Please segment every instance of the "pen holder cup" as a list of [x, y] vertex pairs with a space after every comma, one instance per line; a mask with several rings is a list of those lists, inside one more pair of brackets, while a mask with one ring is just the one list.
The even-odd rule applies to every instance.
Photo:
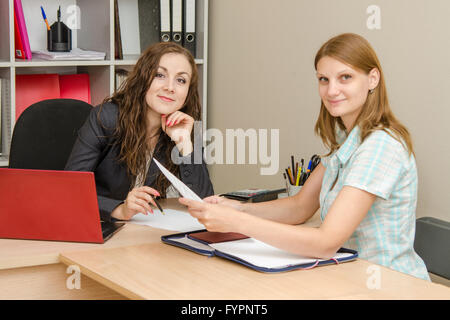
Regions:
[[63, 22], [55, 22], [50, 28], [47, 32], [47, 50], [53, 52], [67, 52], [71, 51], [72, 47], [72, 30], [66, 26]]
[[295, 195], [301, 190], [302, 186], [296, 186], [289, 184], [288, 185], [288, 196], [293, 196]]

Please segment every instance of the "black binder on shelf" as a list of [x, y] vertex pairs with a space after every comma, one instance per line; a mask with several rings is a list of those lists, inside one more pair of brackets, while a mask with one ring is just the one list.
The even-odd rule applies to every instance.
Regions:
[[196, 0], [184, 0], [183, 7], [183, 46], [191, 52], [194, 57], [196, 57]]
[[171, 41], [171, 5], [170, 0], [160, 0], [160, 41], [163, 42], [167, 42]]
[[123, 53], [121, 36], [120, 23], [119, 15], [118, 0], [114, 0], [114, 24], [115, 30], [114, 28], [115, 38], [115, 59], [123, 59]]
[[176, 43], [180, 45], [182, 45], [183, 41], [183, 0], [171, 0], [172, 25], [171, 34], [171, 40]]
[[120, 68], [116, 68], [115, 73], [115, 90], [118, 90], [126, 80], [128, 76], [129, 72], [129, 71]]
[[139, 28], [140, 44], [141, 52], [145, 51], [146, 48], [152, 44], [160, 42], [161, 31], [160, 12], [160, 0], [138, 0], [139, 22]]
[[[288, 271], [299, 269], [310, 269], [319, 266], [333, 264], [337, 264], [354, 260], [358, 257], [357, 251], [345, 248], [341, 248], [332, 259], [325, 260], [303, 257], [289, 253], [267, 245], [254, 239], [235, 233], [231, 238], [223, 240], [219, 242], [201, 240], [199, 234], [206, 233], [212, 233], [205, 230], [194, 231], [167, 235], [161, 237], [162, 242], [168, 244], [183, 248], [197, 253], [211, 257], [216, 256], [230, 260], [260, 272], [273, 273]], [[254, 249], [257, 254], [253, 255], [250, 252]], [[218, 237], [224, 238], [223, 234]], [[239, 240], [232, 240], [233, 237]]]

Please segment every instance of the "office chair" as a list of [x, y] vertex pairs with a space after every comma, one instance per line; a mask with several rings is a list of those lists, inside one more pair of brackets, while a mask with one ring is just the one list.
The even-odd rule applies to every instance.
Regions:
[[63, 170], [70, 154], [77, 136], [78, 129], [83, 125], [92, 109], [91, 105], [83, 101], [71, 99], [51, 99], [38, 102], [28, 107], [20, 116], [15, 125], [11, 142], [9, 162], [9, 168]]
[[429, 272], [444, 278], [450, 281], [450, 222], [430, 217], [423, 217], [416, 220], [416, 232], [414, 244], [414, 249], [419, 256], [423, 259]]

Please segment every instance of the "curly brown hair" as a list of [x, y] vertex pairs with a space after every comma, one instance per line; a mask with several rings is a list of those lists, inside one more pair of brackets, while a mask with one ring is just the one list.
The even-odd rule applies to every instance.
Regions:
[[[142, 54], [125, 81], [113, 94], [105, 99], [103, 103], [110, 102], [115, 103], [119, 109], [116, 128], [114, 134], [116, 142], [120, 145], [120, 151], [118, 161], [125, 165], [132, 182], [130, 189], [134, 186], [138, 174], [146, 171], [147, 159], [146, 155], [150, 153], [148, 143], [148, 122], [147, 111], [149, 107], [145, 98], [148, 90], [155, 76], [162, 56], [169, 53], [181, 54], [186, 57], [191, 66], [192, 72], [189, 89], [184, 105], [180, 110], [197, 120], [201, 119], [201, 108], [198, 90], [198, 73], [194, 58], [188, 50], [172, 42], [161, 42], [149, 46]], [[166, 168], [175, 175], [179, 176], [178, 166], [172, 162], [171, 153], [176, 144], [160, 129], [161, 136], [153, 153], [156, 154], [161, 148], [165, 148]], [[166, 197], [166, 190], [170, 183], [160, 172], [156, 179], [156, 188], [160, 193], [162, 197]]]

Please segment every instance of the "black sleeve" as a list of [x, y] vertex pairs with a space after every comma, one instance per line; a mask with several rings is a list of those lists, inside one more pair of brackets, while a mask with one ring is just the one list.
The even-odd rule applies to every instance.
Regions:
[[[98, 107], [93, 108], [87, 120], [78, 132], [78, 136], [76, 140], [71, 153], [65, 167], [65, 170], [72, 171], [89, 171], [95, 174], [95, 170], [106, 154], [111, 143], [111, 139], [117, 113], [115, 109], [115, 105], [107, 104], [101, 109]], [[107, 197], [97, 195], [101, 219], [107, 221], [111, 220], [111, 212], [124, 201], [115, 199]]]
[[97, 196], [101, 220], [110, 222], [111, 221], [115, 221], [119, 220], [112, 217], [111, 216], [111, 212], [118, 206], [124, 202], [123, 200], [119, 200], [103, 196]]
[[[180, 175], [180, 180], [190, 188], [201, 198], [213, 195], [214, 193], [212, 182], [210, 180], [209, 173], [205, 162], [202, 156], [197, 155], [195, 158], [195, 151], [190, 154], [184, 157], [180, 157], [182, 163], [179, 165]], [[203, 152], [200, 154], [203, 155]]]
[[77, 138], [72, 149], [72, 151], [66, 164], [65, 170], [76, 171], [90, 171], [94, 172], [100, 160], [107, 143], [106, 133], [103, 127], [98, 122], [98, 107], [92, 108], [92, 110], [88, 118], [82, 127], [79, 129]]

